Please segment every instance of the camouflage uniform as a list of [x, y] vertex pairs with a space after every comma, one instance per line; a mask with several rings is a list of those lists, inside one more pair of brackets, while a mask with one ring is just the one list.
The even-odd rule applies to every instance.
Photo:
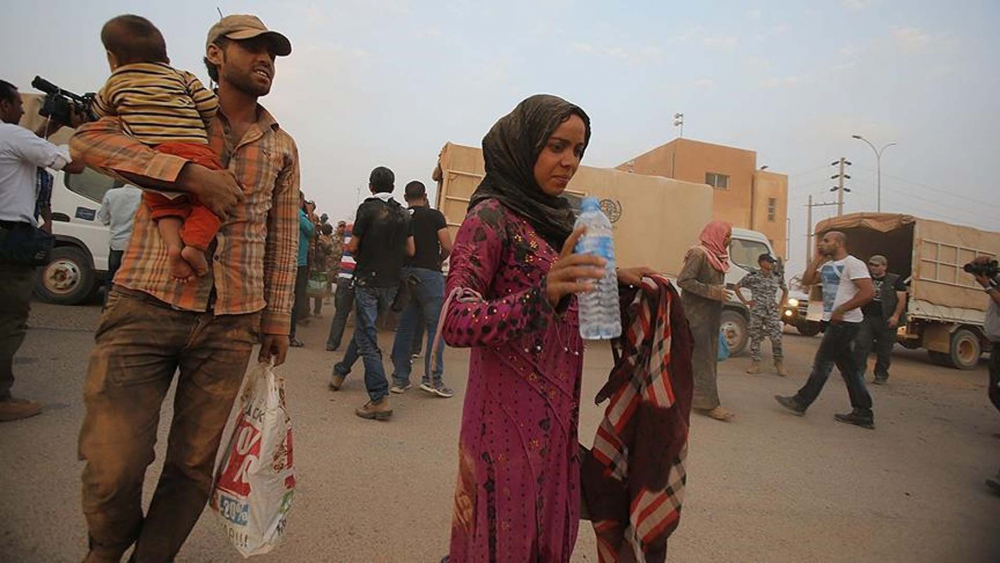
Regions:
[[751, 292], [753, 305], [750, 310], [750, 321], [749, 325], [750, 349], [751, 361], [761, 361], [761, 344], [765, 336], [771, 339], [774, 360], [778, 361], [783, 358], [782, 345], [782, 324], [780, 316], [780, 310], [777, 299], [780, 294], [787, 289], [784, 278], [774, 273], [766, 274], [760, 271], [753, 271], [745, 276], [739, 284]]

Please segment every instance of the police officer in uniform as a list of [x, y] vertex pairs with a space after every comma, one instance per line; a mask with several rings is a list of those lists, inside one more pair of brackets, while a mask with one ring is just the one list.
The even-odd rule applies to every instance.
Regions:
[[[750, 341], [751, 364], [747, 371], [750, 375], [760, 373], [761, 353], [761, 343], [766, 335], [771, 342], [776, 373], [781, 376], [787, 375], [783, 365], [782, 340], [782, 326], [779, 304], [786, 302], [788, 295], [788, 289], [783, 277], [775, 271], [776, 260], [768, 252], [758, 256], [759, 270], [748, 273], [736, 286], [736, 295], [750, 311], [749, 335]], [[751, 300], [747, 301], [741, 291], [742, 287], [751, 291]], [[780, 301], [776, 300], [779, 290], [782, 292]]]

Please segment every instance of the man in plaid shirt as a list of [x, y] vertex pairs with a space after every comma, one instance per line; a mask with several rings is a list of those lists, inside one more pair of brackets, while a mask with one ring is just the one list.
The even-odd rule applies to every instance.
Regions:
[[[295, 142], [256, 100], [270, 91], [276, 57], [290, 54], [290, 42], [251, 15], [231, 15], [220, 20], [209, 30], [205, 61], [211, 78], [218, 83], [220, 110], [208, 130], [209, 142], [225, 166], [216, 172], [172, 155], [158, 153], [123, 133], [118, 117], [111, 116], [80, 128], [72, 140], [71, 151], [87, 164], [141, 187], [189, 192], [224, 220], [209, 251], [210, 273], [186, 284], [175, 281], [170, 274], [166, 248], [146, 206], [141, 206], [134, 220], [134, 231], [96, 333], [84, 393], [86, 409], [78, 451], [87, 464], [83, 474], [83, 510], [88, 523], [90, 551], [85, 561], [116, 561], [135, 542], [134, 561], [170, 561], [177, 554], [204, 508], [212, 487], [212, 470], [222, 434], [255, 344], [262, 342], [259, 360], [283, 363], [287, 351], [298, 242], [299, 165]], [[169, 441], [162, 474], [146, 516], [141, 513], [141, 492], [146, 468], [153, 460], [161, 403], [179, 370]]]

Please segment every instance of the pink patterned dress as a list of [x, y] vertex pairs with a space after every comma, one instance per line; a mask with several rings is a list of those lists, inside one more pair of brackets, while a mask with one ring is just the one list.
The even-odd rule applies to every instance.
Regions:
[[577, 435], [583, 344], [579, 335], [576, 298], [569, 299], [565, 312], [553, 309], [545, 297], [545, 275], [559, 255], [530, 224], [491, 198], [472, 209], [458, 232], [446, 287], [449, 294], [456, 288], [472, 289], [484, 297], [482, 302], [452, 302], [445, 319], [443, 337], [453, 347], [473, 347], [460, 438], [460, 462], [452, 525], [450, 563], [489, 561], [508, 562], [569, 562], [579, 527], [579, 492], [580, 462]]

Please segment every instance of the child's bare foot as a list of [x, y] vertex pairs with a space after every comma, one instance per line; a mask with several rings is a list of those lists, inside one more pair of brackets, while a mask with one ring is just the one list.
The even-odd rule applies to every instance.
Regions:
[[181, 255], [197, 276], [205, 276], [208, 272], [208, 263], [205, 254], [205, 252], [191, 246], [186, 246], [181, 250]]
[[182, 250], [175, 247], [168, 247], [168, 264], [171, 276], [179, 282], [184, 283], [189, 281], [195, 278], [195, 271], [182, 255]]

